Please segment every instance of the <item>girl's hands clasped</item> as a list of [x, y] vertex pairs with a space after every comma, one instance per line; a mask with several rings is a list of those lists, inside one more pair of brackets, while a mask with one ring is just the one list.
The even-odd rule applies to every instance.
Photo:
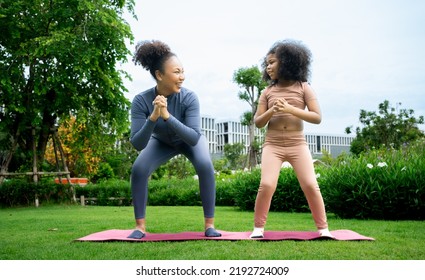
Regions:
[[273, 112], [275, 113], [280, 112], [287, 113], [291, 113], [293, 106], [288, 103], [284, 98], [281, 98], [276, 101], [275, 102], [273, 106]]

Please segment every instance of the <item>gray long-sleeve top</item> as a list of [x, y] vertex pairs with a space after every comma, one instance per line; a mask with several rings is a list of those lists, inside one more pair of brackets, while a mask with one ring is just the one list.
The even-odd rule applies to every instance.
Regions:
[[196, 145], [201, 135], [200, 126], [200, 108], [199, 101], [195, 93], [185, 88], [181, 88], [180, 92], [172, 94], [167, 97], [167, 107], [171, 117], [165, 122], [161, 117], [155, 122], [151, 121], [149, 117], [153, 111], [154, 107], [152, 103], [156, 96], [155, 86], [135, 96], [132, 103], [131, 110], [131, 128], [130, 141], [135, 148], [140, 151], [145, 148], [150, 138], [153, 137], [163, 142], [172, 146], [178, 145], [179, 143], [184, 142], [192, 146]]

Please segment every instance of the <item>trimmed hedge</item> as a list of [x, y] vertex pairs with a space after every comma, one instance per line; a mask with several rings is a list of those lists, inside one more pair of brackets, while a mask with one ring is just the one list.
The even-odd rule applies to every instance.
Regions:
[[[357, 157], [346, 156], [338, 159], [336, 163], [329, 166], [316, 166], [316, 173], [327, 211], [333, 213], [342, 218], [373, 219], [402, 220], [425, 220], [425, 144], [424, 139], [403, 147], [399, 150], [388, 149], [384, 150], [374, 150]], [[37, 193], [40, 203], [69, 203], [72, 199], [72, 193], [67, 185], [58, 184], [43, 181], [36, 185], [22, 180], [9, 180], [0, 185], [0, 206], [7, 207], [24, 205], [33, 205]], [[216, 186], [216, 206], [236, 206], [243, 210], [253, 211], [260, 180], [260, 170], [256, 169], [251, 172], [240, 172], [228, 175], [217, 175]], [[150, 180], [148, 205], [201, 205], [198, 180], [191, 177], [183, 179], [172, 179]], [[270, 211], [301, 212], [310, 212], [308, 205], [294, 172], [291, 168], [282, 168], [280, 174]], [[88, 205], [131, 205], [131, 191], [129, 182], [121, 180], [107, 180], [95, 185], [89, 184], [83, 187], [75, 187], [76, 197], [97, 198], [95, 201], [87, 200]], [[111, 197], [120, 199], [111, 200]]]
[[[57, 184], [52, 182], [44, 181], [35, 184], [26, 180], [14, 180], [6, 180], [0, 187], [0, 206], [4, 207], [25, 206], [34, 205], [36, 193], [40, 204], [47, 203], [70, 203], [72, 200], [72, 194], [71, 190], [67, 184]], [[198, 181], [192, 178], [184, 179], [172, 179], [150, 180], [149, 185], [149, 194], [148, 205], [183, 205], [188, 206], [201, 205]], [[75, 193], [77, 199], [84, 195], [86, 205], [113, 206], [130, 206], [132, 201], [130, 183], [124, 180], [110, 179], [112, 180], [102, 181], [97, 184], [90, 183], [85, 186], [74, 186]], [[234, 206], [235, 204], [233, 192], [231, 190], [231, 182], [228, 180], [224, 181], [217, 181], [216, 190], [216, 206]]]
[[[131, 205], [131, 192], [129, 182], [122, 180], [113, 179], [105, 181], [101, 181], [97, 184], [88, 184], [85, 186], [75, 186], [76, 197], [79, 198], [82, 196], [84, 196], [86, 200], [85, 204], [88, 205], [113, 206], [126, 206]], [[88, 200], [90, 198], [96, 198], [96, 201]]]
[[43, 181], [36, 184], [23, 179], [15, 179], [13, 180], [7, 180], [0, 185], [0, 206], [4, 207], [25, 206], [34, 205], [36, 197], [37, 197], [40, 203], [60, 203], [72, 201], [72, 193], [68, 185], [61, 184], [57, 184], [53, 182]]
[[[272, 199], [272, 202], [270, 207], [270, 211], [299, 212], [306, 212], [310, 211], [305, 197], [301, 189], [293, 169], [289, 168], [282, 168], [278, 180], [277, 187]], [[260, 181], [261, 173], [260, 169], [255, 169], [251, 172], [247, 172], [239, 173], [233, 181], [233, 186], [235, 198], [235, 204], [242, 210], [254, 210], [255, 203]]]
[[[149, 189], [148, 205], [154, 205], [171, 206], [175, 205], [188, 206], [198, 206], [202, 205], [199, 187], [199, 181], [191, 177], [183, 179], [175, 179], [151, 180], [148, 187]], [[227, 180], [222, 181], [217, 179], [216, 184], [216, 206], [234, 206], [235, 204], [231, 182]]]

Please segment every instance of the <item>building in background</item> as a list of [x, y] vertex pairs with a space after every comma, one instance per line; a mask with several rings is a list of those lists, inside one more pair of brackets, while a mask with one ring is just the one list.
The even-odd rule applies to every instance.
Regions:
[[[210, 152], [213, 158], [219, 158], [223, 156], [224, 146], [227, 144], [243, 143], [245, 146], [245, 152], [248, 152], [249, 134], [248, 126], [242, 125], [240, 122], [232, 120], [218, 121], [211, 117], [203, 117], [201, 119], [201, 127], [202, 133], [206, 136]], [[305, 132], [305, 137], [311, 153], [314, 158], [320, 158], [326, 150], [332, 157], [336, 157], [344, 152], [349, 153], [351, 142], [355, 138], [351, 136], [341, 135], [321, 134]], [[256, 128], [255, 133], [256, 138], [261, 144], [264, 140], [265, 130]]]
[[211, 154], [216, 154], [217, 152], [217, 130], [215, 120], [215, 118], [203, 116], [201, 118], [201, 127], [202, 135], [203, 133], [206, 137], [210, 153]]
[[[248, 151], [249, 143], [249, 130], [248, 126], [242, 125], [240, 122], [228, 120], [229, 121], [221, 121], [216, 123], [217, 133], [217, 153], [222, 154], [224, 150], [224, 146], [227, 144], [243, 143], [245, 146], [245, 153], [249, 152]], [[264, 133], [260, 129], [256, 128], [255, 133], [256, 140], [262, 143], [264, 140]]]
[[305, 133], [305, 137], [311, 153], [314, 157], [321, 157], [325, 151], [329, 153], [332, 157], [336, 157], [342, 153], [349, 153], [350, 149], [351, 143], [354, 138], [353, 136], [338, 135], [310, 133]]

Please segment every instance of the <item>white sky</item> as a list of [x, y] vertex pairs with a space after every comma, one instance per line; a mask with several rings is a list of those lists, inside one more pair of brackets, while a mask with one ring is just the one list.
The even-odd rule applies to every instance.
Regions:
[[[249, 110], [249, 104], [238, 99], [239, 88], [232, 80], [233, 74], [238, 68], [260, 65], [262, 59], [274, 42], [288, 38], [303, 41], [313, 53], [311, 84], [318, 96], [323, 115], [322, 123], [318, 125], [305, 124], [305, 132], [316, 132], [342, 135], [347, 126], [357, 127], [360, 110], [377, 111], [378, 103], [389, 100], [393, 106], [401, 102], [400, 108], [413, 109], [416, 117], [425, 114], [425, 1], [413, 0], [317, 0], [217, 0], [213, 1], [181, 0], [142, 1], [136, 0], [136, 12], [138, 21], [127, 17], [135, 37], [134, 45], [128, 45], [132, 52], [137, 41], [157, 39], [167, 43], [183, 63], [186, 75], [184, 86], [196, 92], [201, 102], [201, 114], [221, 120], [227, 119], [239, 120], [242, 113]], [[155, 85], [149, 73], [140, 66], [135, 66], [130, 59], [122, 68], [132, 75], [133, 81], [127, 81], [126, 86], [129, 91], [126, 97], [131, 101], [136, 94]]]

